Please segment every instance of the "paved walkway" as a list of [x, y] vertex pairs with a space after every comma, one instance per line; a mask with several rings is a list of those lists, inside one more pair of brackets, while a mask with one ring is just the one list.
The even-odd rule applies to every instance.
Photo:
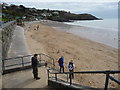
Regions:
[[[22, 27], [18, 26], [16, 26], [13, 37], [10, 47], [10, 49], [9, 49], [7, 58], [12, 58], [20, 56], [24, 56], [30, 54], [27, 44], [25, 38], [24, 33], [24, 29]], [[21, 58], [17, 59], [19, 58], [15, 59], [8, 60], [4, 62], [5, 64], [5, 66], [16, 64], [18, 64], [22, 63], [22, 59]], [[29, 58], [24, 58], [24, 62], [30, 62], [30, 58], [32, 57], [27, 57]], [[14, 67], [19, 67], [22, 65], [17, 65], [19, 66], [7, 67], [4, 69], [16, 68]]]
[[41, 67], [37, 70], [39, 70], [39, 76], [42, 78], [38, 80], [33, 79], [32, 70], [32, 69], [20, 71], [8, 74], [3, 75], [3, 88], [51, 88], [46, 85], [48, 85], [47, 80], [48, 80], [46, 67], [42, 66], [44, 67]]
[[[52, 87], [48, 87], [47, 78], [48, 78], [47, 75], [47, 68], [43, 66], [41, 67], [39, 67], [39, 75], [41, 78], [42, 79], [38, 80], [33, 79], [32, 69], [28, 69], [26, 70], [15, 72], [3, 75], [2, 78], [2, 85], [3, 87], [1, 88], [43, 88], [48, 90]], [[20, 56], [22, 56], [30, 54], [28, 49], [26, 41], [25, 42], [24, 29], [22, 27], [18, 26], [16, 26], [16, 28], [14, 32], [14, 34], [10, 48], [8, 52], [8, 54], [7, 58], [12, 58]], [[21, 63], [21, 58], [20, 60], [18, 59], [12, 59], [8, 61], [5, 61], [5, 65], [9, 65], [19, 63]], [[25, 58], [24, 61], [28, 61], [29, 60], [30, 62], [30, 56], [29, 58]]]
[[20, 56], [22, 56], [30, 54], [29, 50], [28, 49], [26, 41], [25, 42], [24, 29], [22, 27], [18, 26], [16, 26], [16, 29], [15, 29], [13, 38], [10, 48], [8, 52], [8, 54], [7, 58], [15, 57]]

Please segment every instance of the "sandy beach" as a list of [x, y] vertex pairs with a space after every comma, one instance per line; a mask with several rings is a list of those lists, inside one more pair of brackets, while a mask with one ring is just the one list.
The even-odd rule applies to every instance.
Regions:
[[[28, 24], [24, 27], [25, 31], [25, 35], [28, 46], [32, 54], [37, 53], [44, 53], [52, 57], [56, 60], [55, 64], [57, 69], [59, 68], [57, 60], [62, 56], [64, 56], [65, 60], [65, 71], [68, 71], [68, 62], [71, 60], [73, 60], [76, 66], [75, 71], [100, 70], [118, 70], [118, 50], [109, 46], [99, 43], [89, 40], [73, 34], [66, 32], [58, 30], [56, 30], [57, 28], [52, 28], [49, 22], [40, 22], [42, 23], [36, 22], [38, 23], [34, 23]], [[87, 75], [89, 74], [83, 75], [77, 75], [76, 73], [74, 81], [75, 80], [78, 83], [84, 85], [100, 88], [104, 87], [104, 85], [105, 75]], [[60, 24], [56, 22], [50, 23], [54, 25], [59, 25], [59, 26], [63, 25], [65, 29], [66, 28], [70, 28], [73, 26], [62, 24], [62, 23]], [[109, 83], [109, 87], [117, 87], [117, 84], [113, 83], [115, 82], [110, 81]], [[39, 26], [38, 30], [36, 30], [36, 27]], [[86, 27], [80, 27], [83, 29]], [[117, 77], [114, 75], [113, 75], [113, 76]]]

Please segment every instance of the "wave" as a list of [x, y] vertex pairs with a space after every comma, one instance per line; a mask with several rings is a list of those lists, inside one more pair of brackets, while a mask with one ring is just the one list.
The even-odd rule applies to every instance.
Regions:
[[73, 22], [65, 22], [65, 24], [75, 25], [79, 26], [83, 26], [97, 29], [103, 29], [109, 31], [118, 31], [118, 19], [106, 19], [104, 20], [88, 20], [82, 21], [78, 20]]

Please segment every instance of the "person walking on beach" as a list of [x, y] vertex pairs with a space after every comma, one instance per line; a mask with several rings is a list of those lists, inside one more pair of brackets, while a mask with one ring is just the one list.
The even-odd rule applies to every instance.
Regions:
[[37, 25], [37, 31], [39, 29], [39, 25]]
[[35, 54], [34, 53], [34, 57], [31, 58], [32, 67], [33, 69], [33, 73], [34, 79], [39, 80], [37, 79], [41, 79], [38, 77], [38, 61], [37, 56], [39, 55]]
[[58, 61], [60, 68], [60, 73], [62, 70], [64, 74], [64, 58], [65, 57], [61, 56]]
[[[69, 70], [70, 72], [74, 72], [75, 64], [74, 65], [73, 60], [71, 60], [68, 65]], [[69, 78], [75, 79], [74, 78], [74, 73], [70, 74], [69, 73]]]

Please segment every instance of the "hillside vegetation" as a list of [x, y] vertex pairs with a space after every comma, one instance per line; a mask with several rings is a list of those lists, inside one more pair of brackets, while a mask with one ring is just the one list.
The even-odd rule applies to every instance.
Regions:
[[29, 21], [30, 20], [41, 20], [39, 19], [50, 20], [64, 22], [68, 22], [74, 20], [97, 20], [98, 18], [90, 14], [75, 14], [70, 12], [57, 10], [41, 9], [43, 10], [34, 8], [28, 8], [22, 5], [16, 6], [18, 5], [10, 5], [3, 3], [2, 6], [2, 15], [3, 21], [9, 20], [22, 19]]

